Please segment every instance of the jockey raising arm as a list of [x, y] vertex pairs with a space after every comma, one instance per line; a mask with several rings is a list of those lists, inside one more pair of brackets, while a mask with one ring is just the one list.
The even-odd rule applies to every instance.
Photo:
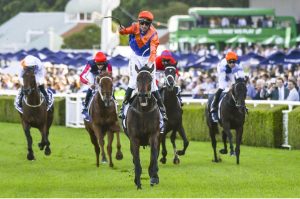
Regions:
[[218, 89], [215, 94], [211, 107], [212, 118], [214, 122], [218, 122], [217, 109], [218, 105], [220, 96], [223, 90], [224, 90], [230, 86], [230, 82], [233, 83], [236, 77], [237, 78], [244, 78], [245, 76], [244, 72], [242, 67], [236, 63], [238, 59], [237, 53], [233, 52], [228, 52], [225, 58], [221, 60], [217, 67], [218, 77]]
[[21, 62], [21, 69], [19, 73], [19, 80], [22, 87], [22, 88], [19, 93], [19, 99], [18, 103], [19, 107], [22, 107], [22, 100], [24, 95], [22, 91], [23, 89], [24, 82], [23, 81], [23, 75], [25, 70], [29, 67], [33, 67], [34, 69], [34, 71], [36, 82], [40, 91], [41, 91], [45, 99], [47, 106], [49, 103], [49, 99], [46, 91], [44, 86], [44, 82], [45, 74], [46, 72], [43, 64], [40, 59], [36, 57], [31, 55], [27, 55]]
[[92, 95], [92, 92], [95, 87], [95, 77], [100, 74], [101, 74], [102, 71], [106, 71], [112, 73], [112, 66], [108, 63], [107, 58], [104, 53], [100, 52], [97, 52], [94, 59], [88, 61], [85, 67], [80, 75], [80, 79], [81, 83], [88, 85], [89, 85], [86, 95], [84, 106], [82, 113], [84, 115], [85, 119], [88, 119], [87, 108]]
[[[119, 31], [121, 35], [129, 34], [129, 44], [133, 52], [130, 58], [129, 64], [129, 68], [130, 78], [128, 89], [127, 89], [119, 117], [122, 118], [124, 117], [123, 111], [124, 105], [128, 103], [131, 96], [132, 92], [136, 87], [136, 81], [137, 73], [135, 70], [135, 64], [139, 69], [146, 65], [150, 68], [155, 62], [156, 54], [159, 43], [158, 35], [156, 30], [152, 24], [154, 17], [152, 13], [148, 11], [141, 11], [138, 16], [138, 23], [134, 23], [130, 26], [125, 28], [126, 27], [121, 27]], [[156, 84], [155, 75], [152, 75], [153, 79], [151, 89], [152, 93], [157, 100], [158, 105], [163, 118], [166, 122], [167, 118], [165, 108], [160, 95], [157, 88]], [[154, 68], [153, 74], [155, 74], [155, 70]]]

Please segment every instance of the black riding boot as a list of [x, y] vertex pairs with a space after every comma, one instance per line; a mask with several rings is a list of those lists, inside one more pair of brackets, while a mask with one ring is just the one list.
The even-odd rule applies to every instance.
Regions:
[[223, 90], [224, 89], [218, 89], [216, 93], [215, 94], [214, 98], [211, 105], [211, 109], [210, 111], [212, 114], [212, 119], [214, 122], [218, 122], [218, 117], [217, 113], [219, 100], [221, 94]]
[[94, 91], [90, 88], [89, 88], [86, 93], [85, 102], [84, 103], [84, 107], [82, 111], [82, 114], [87, 114], [88, 110], [88, 106], [90, 99], [92, 95], [92, 91]]
[[159, 91], [155, 91], [153, 92], [152, 93], [155, 98], [156, 98], [158, 106], [163, 118], [164, 122], [167, 122], [168, 120], [165, 107], [164, 105], [160, 94]]
[[42, 93], [45, 99], [46, 103], [47, 106], [49, 103], [49, 98], [44, 86], [45, 85], [39, 85], [38, 87], [39, 89]]
[[22, 102], [24, 94], [23, 91], [23, 87], [22, 87], [19, 92], [18, 101], [18, 106], [21, 107], [22, 107]]
[[123, 119], [124, 115], [124, 109], [125, 105], [129, 103], [130, 98], [134, 89], [133, 89], [129, 87], [128, 87], [126, 91], [124, 99], [122, 105], [120, 109], [119, 118], [122, 119]]

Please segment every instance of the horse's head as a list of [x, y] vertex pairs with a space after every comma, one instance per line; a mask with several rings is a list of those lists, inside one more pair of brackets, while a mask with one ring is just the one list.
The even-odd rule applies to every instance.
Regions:
[[241, 111], [245, 110], [245, 101], [247, 93], [247, 89], [245, 80], [241, 78], [237, 79], [235, 84], [232, 85], [232, 96], [235, 103], [235, 106]]
[[24, 95], [30, 95], [33, 91], [37, 89], [37, 86], [34, 72], [35, 70], [35, 66], [29, 66], [27, 67], [26, 67], [22, 76], [23, 78], [23, 84], [24, 82], [23, 91]]
[[113, 100], [112, 96], [113, 92], [113, 85], [112, 78], [111, 74], [107, 72], [103, 72], [101, 75], [96, 77], [96, 79], [98, 86], [98, 92], [101, 98], [104, 103], [105, 107], [106, 107], [110, 106]]
[[165, 69], [165, 83], [168, 91], [174, 90], [173, 89], [175, 85], [175, 79], [176, 71], [176, 67], [172, 66], [167, 66]]
[[151, 97], [151, 91], [152, 77], [151, 73], [152, 73], [154, 69], [154, 65], [151, 66], [151, 68], [147, 67], [146, 65], [140, 69], [135, 65], [135, 70], [136, 70], [138, 74], [137, 76], [137, 80], [138, 98], [141, 106], [146, 106], [148, 105], [148, 101]]

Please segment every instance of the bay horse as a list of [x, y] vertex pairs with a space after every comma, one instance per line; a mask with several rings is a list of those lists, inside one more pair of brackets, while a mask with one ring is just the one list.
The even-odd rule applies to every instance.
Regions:
[[111, 73], [106, 72], [102, 72], [99, 76], [96, 77], [96, 88], [97, 90], [90, 103], [89, 112], [91, 119], [89, 122], [84, 120], [85, 127], [88, 132], [90, 136], [91, 141], [94, 146], [96, 157], [96, 166], [99, 167], [99, 163], [100, 147], [101, 149], [102, 163], [108, 162], [106, 156], [104, 149], [104, 137], [107, 131], [108, 142], [107, 146], [107, 150], [109, 161], [109, 166], [113, 168], [112, 155], [112, 144], [114, 136], [114, 132], [116, 132], [117, 138], [117, 148], [116, 159], [120, 160], [124, 157], [121, 151], [120, 136], [119, 137], [120, 127], [118, 121], [115, 102], [113, 98], [113, 83]]
[[[161, 136], [162, 150], [162, 157], [160, 160], [164, 165], [166, 162], [166, 158], [167, 152], [165, 143], [166, 139], [166, 136], [169, 131], [173, 131], [170, 137], [171, 142], [173, 146], [174, 155], [173, 164], [180, 164], [179, 155], [184, 155], [187, 148], [189, 144], [185, 131], [182, 124], [182, 117], [183, 111], [177, 96], [178, 89], [175, 87], [175, 83], [176, 67], [172, 66], [167, 66], [165, 69], [165, 84], [161, 91], [161, 95], [163, 99], [164, 105], [165, 105], [168, 118], [168, 120], [166, 123], [166, 127], [164, 132]], [[177, 150], [175, 140], [177, 131], [178, 131], [183, 140], [183, 150]]]
[[40, 150], [44, 150], [44, 154], [48, 156], [51, 154], [50, 143], [48, 138], [49, 134], [49, 130], [53, 121], [54, 107], [53, 105], [47, 112], [47, 107], [46, 102], [43, 96], [39, 90], [36, 81], [34, 72], [35, 68], [30, 66], [24, 70], [23, 76], [24, 87], [23, 85], [22, 92], [24, 93], [24, 97], [22, 101], [23, 113], [20, 113], [21, 120], [23, 128], [27, 141], [27, 150], [28, 148], [27, 159], [30, 160], [35, 160], [33, 149], [32, 151], [32, 143], [33, 143], [30, 131], [31, 127], [37, 128], [40, 132], [42, 137], [41, 141], [38, 145]]
[[[220, 154], [228, 154], [227, 147], [227, 138], [228, 136], [230, 147], [230, 155], [232, 156], [236, 155], [236, 163], [239, 164], [240, 160], [239, 161], [240, 151], [240, 145], [242, 141], [243, 127], [245, 120], [245, 114], [247, 111], [245, 104], [246, 94], [247, 92], [246, 83], [243, 78], [238, 78], [231, 88], [225, 95], [221, 100], [220, 98], [219, 108], [220, 118], [219, 123], [223, 128], [222, 135], [222, 139], [224, 144], [224, 148], [220, 150]], [[216, 148], [217, 144], [216, 137], [215, 137], [218, 132], [218, 124], [213, 122], [209, 112], [213, 97], [211, 97], [208, 102], [208, 105], [205, 110], [207, 123], [214, 153], [214, 162], [220, 162], [221, 160], [217, 155]], [[233, 137], [230, 129], [235, 129], [236, 133], [236, 147], [234, 151], [233, 143]]]
[[154, 65], [150, 68], [145, 66], [140, 69], [135, 65], [135, 69], [137, 72], [137, 96], [133, 100], [127, 111], [126, 124], [127, 127], [126, 132], [129, 138], [130, 142], [130, 149], [133, 157], [133, 161], [135, 168], [135, 177], [134, 181], [137, 189], [141, 189], [141, 178], [142, 169], [140, 161], [140, 154], [139, 152], [140, 146], [144, 146], [150, 145], [151, 150], [150, 159], [150, 164], [148, 168], [148, 173], [150, 177], [150, 185], [152, 186], [159, 183], [158, 170], [158, 161], [157, 161], [159, 153], [159, 121], [160, 115], [158, 107], [156, 100], [151, 93], [152, 73], [154, 69]]

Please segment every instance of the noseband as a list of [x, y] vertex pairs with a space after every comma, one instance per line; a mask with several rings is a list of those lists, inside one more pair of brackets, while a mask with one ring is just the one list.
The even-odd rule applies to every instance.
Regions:
[[[165, 76], [165, 81], [169, 87], [170, 85], [170, 83], [168, 79], [169, 77], [173, 79], [173, 82], [175, 82], [175, 77], [173, 75], [169, 74], [170, 75]], [[172, 66], [169, 66], [165, 68], [165, 71], [169, 69], [171, 69], [175, 71], [176, 69], [176, 68]]]
[[[243, 105], [239, 105], [234, 94], [233, 93], [232, 91], [231, 94], [231, 95], [236, 107], [238, 108], [242, 107], [246, 107]], [[239, 82], [235, 84], [234, 84], [233, 88], [234, 86], [233, 90], [236, 90], [236, 86], [241, 83], [243, 82]]]

